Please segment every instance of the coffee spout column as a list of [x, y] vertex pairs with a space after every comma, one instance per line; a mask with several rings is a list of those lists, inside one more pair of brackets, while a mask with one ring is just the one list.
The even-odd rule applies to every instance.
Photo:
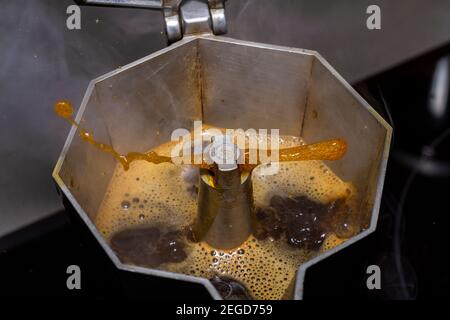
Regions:
[[217, 169], [214, 176], [209, 170], [201, 170], [198, 204], [198, 214], [195, 226], [196, 235], [198, 240], [204, 241], [214, 248], [222, 250], [228, 250], [239, 247], [252, 233], [254, 211], [251, 173], [247, 173], [241, 174], [237, 164], [240, 154], [239, 149], [232, 143], [230, 138], [226, 136], [218, 136], [210, 146], [207, 152], [211, 160], [217, 164]]

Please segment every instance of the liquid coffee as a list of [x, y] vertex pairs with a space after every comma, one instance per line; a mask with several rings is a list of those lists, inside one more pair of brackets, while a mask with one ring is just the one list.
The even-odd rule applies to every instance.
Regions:
[[[322, 161], [280, 162], [279, 172], [274, 175], [264, 175], [263, 165], [253, 171], [253, 184], [256, 213], [255, 232], [240, 247], [227, 251], [216, 250], [203, 242], [198, 242], [192, 234], [192, 228], [197, 212], [198, 168], [188, 165], [178, 166], [168, 163], [155, 164], [141, 161], [131, 163], [128, 172], [118, 165], [95, 220], [97, 227], [124, 263], [193, 275], [210, 279], [225, 298], [283, 299], [289, 296], [292, 283], [299, 265], [319, 254], [336, 246], [356, 232], [354, 219], [353, 204], [356, 195], [352, 184], [340, 180]], [[297, 137], [282, 137], [282, 149], [304, 143]], [[169, 143], [152, 150], [160, 155], [169, 155], [173, 144]]]
[[[120, 164], [116, 168], [96, 217], [95, 225], [124, 263], [208, 278], [225, 299], [276, 299], [289, 298], [297, 269], [301, 264], [315, 256], [338, 245], [359, 231], [355, 212], [356, 192], [351, 184], [340, 180], [323, 162], [315, 159], [334, 160], [342, 157], [347, 147], [345, 141], [339, 139], [306, 146], [299, 137], [280, 137], [279, 171], [275, 174], [267, 174], [268, 164], [242, 164], [240, 170], [252, 173], [255, 212], [253, 233], [240, 247], [225, 251], [213, 248], [196, 238], [193, 227], [197, 212], [197, 200], [199, 176], [199, 168], [214, 169], [202, 162], [198, 165], [173, 165], [171, 154], [174, 143], [168, 143], [145, 153], [130, 152], [126, 155], [119, 154], [112, 146], [96, 141], [91, 133], [81, 127], [72, 118], [73, 109], [68, 101], [60, 101], [55, 106], [55, 113], [76, 126], [82, 139], [100, 150], [111, 154]], [[250, 150], [245, 149], [245, 157]]]

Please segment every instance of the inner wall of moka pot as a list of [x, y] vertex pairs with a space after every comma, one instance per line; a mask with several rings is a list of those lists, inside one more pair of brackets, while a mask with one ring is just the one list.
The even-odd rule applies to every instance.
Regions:
[[[339, 180], [348, 184], [354, 192], [352, 204], [358, 231], [336, 244], [344, 243], [365, 230], [375, 227], [380, 188], [390, 135], [390, 128], [316, 52], [257, 44], [224, 38], [207, 36], [187, 38], [169, 47], [92, 81], [76, 118], [82, 127], [92, 132], [97, 140], [110, 144], [119, 152], [125, 154], [131, 151], [146, 152], [171, 140], [172, 131], [181, 128], [193, 130], [194, 121], [221, 128], [239, 129], [279, 129], [280, 135], [301, 137], [307, 144], [335, 138], [344, 138], [349, 146], [344, 159], [324, 163], [323, 170], [330, 170]], [[165, 212], [177, 224], [195, 211], [196, 199], [195, 188], [191, 190], [180, 180], [198, 179], [193, 172], [170, 164], [162, 164], [156, 169], [144, 169], [145, 164], [134, 163], [129, 172], [125, 172], [110, 154], [104, 153], [84, 142], [73, 128], [55, 172], [55, 178], [79, 213], [84, 218], [103, 245], [117, 254], [121, 263], [209, 279], [214, 278], [211, 273], [199, 269], [211, 267], [221, 255], [233, 260], [237, 256], [255, 251], [253, 258], [258, 259], [257, 247], [250, 245], [232, 252], [221, 252], [205, 246], [191, 259], [192, 249], [179, 241], [179, 230], [173, 230], [158, 219], [150, 221], [148, 216], [152, 211]], [[149, 264], [145, 262], [146, 248], [144, 243], [138, 252], [142, 257], [122, 257], [120, 250], [134, 245], [131, 238], [139, 238], [143, 232], [153, 232], [151, 238], [141, 238], [159, 254], [154, 247], [162, 237], [174, 237], [175, 249], [179, 248], [188, 258], [181, 254], [161, 263]], [[245, 283], [254, 298], [295, 298], [295, 274], [279, 274], [279, 278], [287, 284], [280, 287], [284, 292], [271, 294], [277, 290], [268, 286], [250, 290], [251, 283]], [[122, 226], [112, 231], [107, 218], [98, 216], [111, 209], [105, 205], [115, 192], [121, 194], [118, 211], [123, 209], [123, 217], [118, 218]], [[161, 201], [155, 209], [147, 207], [156, 203], [155, 196], [151, 199], [142, 194], [136, 196], [135, 191], [160, 183]], [[226, 278], [253, 272], [237, 270], [235, 266], [229, 264], [216, 272]], [[119, 240], [126, 245], [117, 249], [111, 238], [113, 233], [122, 231], [134, 227], [134, 235], [123, 234]], [[178, 174], [181, 179], [172, 186], [165, 186], [162, 177], [155, 179], [156, 171], [167, 172], [167, 181]], [[302, 263], [325, 253], [334, 246], [330, 244], [304, 256]], [[116, 179], [134, 179], [127, 188], [125, 184], [111, 192], [111, 183]], [[176, 208], [169, 206], [178, 197], [189, 197], [189, 191], [192, 196]], [[211, 260], [211, 265], [200, 262], [202, 253]], [[279, 258], [274, 256], [267, 259], [270, 265], [274, 261]], [[263, 274], [272, 275], [270, 267]], [[177, 266], [182, 259], [182, 267]]]

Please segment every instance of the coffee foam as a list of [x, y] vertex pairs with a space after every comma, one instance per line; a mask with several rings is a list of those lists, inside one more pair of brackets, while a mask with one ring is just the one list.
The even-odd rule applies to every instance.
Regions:
[[[144, 225], [161, 224], [173, 226], [181, 230], [193, 224], [197, 211], [198, 169], [188, 166], [177, 166], [167, 163], [157, 165], [142, 161], [131, 163], [130, 170], [125, 172], [120, 165], [117, 166], [104, 199], [99, 209], [95, 223], [102, 235], [108, 240], [117, 232]], [[319, 254], [332, 248], [344, 241], [330, 232], [319, 251], [309, 252], [287, 246], [286, 241], [258, 240], [252, 236], [238, 248], [230, 251], [217, 250], [202, 242], [198, 243], [187, 242], [187, 259], [179, 263], [168, 263], [161, 265], [159, 269], [202, 277], [210, 279], [215, 275], [232, 277], [246, 286], [252, 296], [257, 299], [281, 299], [287, 297], [287, 290], [295, 278], [299, 265]], [[253, 182], [255, 205], [261, 207], [266, 206], [273, 195], [280, 195], [286, 197], [304, 195], [316, 202], [325, 203], [339, 198], [352, 196], [355, 192], [351, 184], [342, 181], [321, 161], [281, 162], [278, 174], [266, 176], [260, 168], [256, 168], [253, 173]], [[298, 137], [282, 137], [281, 147], [290, 147], [303, 143]], [[173, 142], [154, 149], [160, 154], [170, 154]]]

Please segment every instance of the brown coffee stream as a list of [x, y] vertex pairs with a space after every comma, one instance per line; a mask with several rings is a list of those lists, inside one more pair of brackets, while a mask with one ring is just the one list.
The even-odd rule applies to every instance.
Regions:
[[[96, 141], [91, 133], [80, 126], [73, 118], [73, 108], [70, 102], [65, 100], [56, 102], [54, 110], [56, 114], [78, 128], [80, 137], [85, 141], [100, 150], [111, 154], [122, 166], [126, 172], [129, 168], [131, 163], [135, 161], [141, 160], [156, 164], [165, 163], [172, 163], [172, 158], [167, 156], [158, 155], [155, 151], [150, 151], [145, 153], [133, 152], [123, 155], [116, 151], [111, 145]], [[279, 162], [294, 161], [321, 160], [337, 160], [342, 158], [345, 154], [347, 150], [347, 143], [342, 139], [336, 139], [312, 144], [298, 146], [279, 150]], [[241, 171], [251, 171], [257, 166], [264, 163], [258, 155], [257, 164], [249, 164], [250, 152], [254, 151], [258, 153], [258, 151], [248, 149], [244, 151], [245, 157], [245, 163], [240, 165]], [[193, 164], [195, 166], [206, 169], [213, 169], [213, 166], [207, 163], [203, 160], [201, 164]], [[194, 160], [195, 154], [191, 158], [191, 163], [195, 163]], [[268, 156], [270, 156], [271, 151], [268, 149]]]
[[[279, 161], [282, 162], [295, 161], [326, 160], [330, 160], [332, 161], [341, 159], [345, 154], [347, 150], [347, 143], [342, 139], [334, 139], [331, 140], [320, 142], [313, 144], [302, 145], [289, 148], [279, 149]], [[257, 165], [249, 164], [250, 154], [250, 150], [245, 150], [245, 164], [240, 166], [241, 170], [246, 171], [251, 171], [257, 166], [264, 163], [258, 155]], [[272, 152], [268, 149], [268, 156], [269, 158]], [[254, 151], [258, 153], [258, 150]]]
[[156, 164], [167, 162], [172, 162], [171, 158], [166, 156], [161, 156], [152, 151], [145, 153], [131, 152], [126, 155], [122, 155], [119, 153], [110, 145], [99, 142], [95, 140], [92, 134], [80, 126], [73, 118], [73, 108], [70, 102], [66, 101], [60, 101], [55, 104], [54, 110], [56, 114], [78, 128], [80, 136], [83, 140], [89, 143], [100, 150], [109, 153], [123, 166], [124, 170], [128, 170], [130, 165], [133, 161], [142, 160]]

